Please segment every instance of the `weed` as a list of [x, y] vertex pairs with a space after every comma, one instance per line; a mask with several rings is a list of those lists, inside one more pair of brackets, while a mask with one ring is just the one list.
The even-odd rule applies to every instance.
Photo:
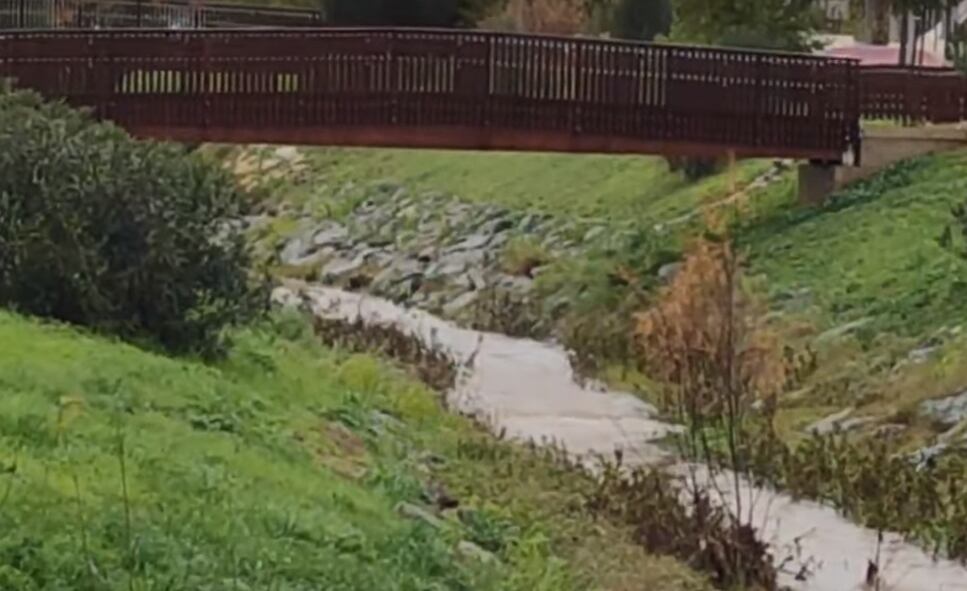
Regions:
[[517, 337], [539, 337], [548, 335], [547, 326], [543, 319], [540, 302], [529, 296], [522, 296], [488, 285], [473, 303], [470, 313], [470, 328], [483, 331], [496, 332]]
[[[710, 230], [691, 249], [682, 268], [651, 309], [638, 315], [636, 339], [644, 366], [652, 376], [668, 384], [664, 404], [686, 428], [679, 441], [687, 458], [703, 461], [715, 474], [719, 455], [725, 455], [731, 468], [734, 506], [727, 510], [725, 493], [717, 506], [710, 496], [713, 492], [693, 475], [686, 481], [689, 511], [677, 504], [681, 493], [658, 472], [634, 472], [630, 489], [606, 480], [619, 497], [628, 497], [632, 519], [639, 520], [646, 543], [676, 555], [688, 552], [691, 543], [713, 555], [699, 558], [701, 568], [712, 571], [714, 580], [724, 586], [741, 584], [774, 589], [776, 576], [763, 543], [756, 540], [754, 525], [746, 520], [740, 479], [749, 469], [747, 426], [754, 402], [761, 401], [774, 412], [776, 396], [788, 379], [785, 360], [774, 335], [761, 324], [762, 312], [755, 299], [742, 288], [739, 259], [727, 238]], [[658, 511], [665, 523], [656, 524], [643, 515]], [[657, 496], [663, 507], [648, 507], [648, 494]], [[694, 539], [687, 534], [690, 528], [697, 532]]]
[[527, 237], [515, 237], [506, 244], [503, 251], [501, 261], [503, 271], [511, 275], [533, 277], [534, 269], [546, 265], [551, 259], [549, 254], [539, 241]]
[[747, 440], [748, 470], [763, 481], [782, 488], [794, 496], [831, 503], [849, 517], [879, 531], [898, 531], [919, 542], [934, 553], [962, 560], [967, 559], [963, 542], [967, 533], [967, 514], [962, 492], [967, 476], [967, 458], [956, 454], [945, 454], [921, 466], [906, 454], [898, 453], [886, 438], [850, 437], [844, 434], [815, 435], [794, 446], [782, 444], [766, 429], [754, 429]]
[[422, 382], [439, 391], [447, 391], [453, 386], [457, 372], [456, 362], [444, 352], [428, 347], [424, 342], [393, 327], [365, 323], [360, 317], [351, 322], [313, 317], [313, 323], [316, 335], [327, 345], [346, 349], [355, 352], [365, 352], [379, 354], [394, 360], [413, 371]]
[[777, 588], [776, 574], [767, 545], [757, 539], [753, 525], [739, 522], [723, 505], [713, 501], [708, 490], [685, 486], [659, 467], [624, 470], [619, 455], [615, 462], [604, 462], [597, 486], [588, 499], [589, 510], [622, 520], [632, 525], [639, 543], [652, 552], [679, 557], [698, 570], [708, 573], [716, 587], [727, 589], [739, 588], [771, 591]]

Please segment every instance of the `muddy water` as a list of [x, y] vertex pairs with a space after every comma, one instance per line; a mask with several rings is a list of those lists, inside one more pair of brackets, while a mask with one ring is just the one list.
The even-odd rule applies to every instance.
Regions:
[[[628, 464], [645, 464], [669, 457], [656, 443], [676, 428], [656, 419], [656, 410], [631, 394], [577, 385], [565, 352], [555, 345], [462, 329], [422, 311], [405, 310], [385, 300], [329, 288], [292, 285], [273, 294], [277, 302], [307, 302], [316, 314], [331, 318], [354, 319], [358, 316], [367, 322], [392, 324], [469, 364], [449, 398], [452, 406], [487, 422], [492, 428], [514, 438], [555, 443], [590, 462], [598, 455], [611, 455], [620, 448]], [[784, 495], [742, 484], [743, 515], [751, 515], [761, 534], [772, 546], [785, 585], [800, 591], [844, 591], [862, 589], [868, 563], [877, 553], [877, 533], [847, 521], [830, 508], [815, 503], [795, 501]], [[906, 543], [898, 536], [887, 533], [879, 550], [883, 591], [967, 591], [967, 569], [948, 561], [934, 561], [918, 547]], [[670, 469], [684, 473], [694, 471], [701, 480], [712, 478], [700, 467], [676, 466]], [[722, 474], [721, 490], [731, 490]]]

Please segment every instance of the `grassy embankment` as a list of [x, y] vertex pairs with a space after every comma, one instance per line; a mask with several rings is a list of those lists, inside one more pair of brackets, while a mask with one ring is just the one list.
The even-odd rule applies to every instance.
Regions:
[[763, 194], [736, 237], [747, 253], [750, 272], [760, 278], [775, 307], [804, 322], [807, 336], [823, 331], [814, 342], [819, 355], [819, 371], [790, 401], [792, 427], [797, 429], [830, 411], [852, 405], [856, 415], [868, 415], [910, 426], [911, 443], [934, 430], [934, 426], [916, 419], [916, 406], [924, 399], [952, 394], [967, 386], [967, 367], [962, 362], [967, 345], [960, 331], [967, 321], [967, 301], [964, 297], [967, 263], [960, 255], [964, 250], [950, 210], [967, 198], [967, 152], [957, 152], [904, 163], [871, 180], [842, 192], [822, 208], [804, 208], [794, 205], [792, 180]]
[[[272, 326], [241, 331], [229, 359], [215, 366], [162, 357], [122, 344], [0, 311], [0, 588], [12, 591], [44, 589], [468, 589], [700, 589], [704, 586], [676, 562], [650, 557], [628, 541], [625, 531], [582, 516], [579, 501], [589, 482], [521, 448], [494, 441], [466, 421], [442, 411], [434, 394], [402, 372], [369, 357], [342, 353], [317, 345], [293, 319], [277, 319]], [[401, 501], [428, 508], [421, 495], [442, 486], [461, 506], [438, 517], [440, 528], [402, 517], [396, 507]], [[495, 561], [464, 556], [456, 549], [461, 541], [471, 541], [495, 554]]]

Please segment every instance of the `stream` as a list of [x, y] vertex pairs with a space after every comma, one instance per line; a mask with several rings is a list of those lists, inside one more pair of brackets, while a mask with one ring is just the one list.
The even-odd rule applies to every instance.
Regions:
[[[657, 442], [678, 428], [657, 419], [656, 409], [632, 394], [608, 390], [596, 384], [582, 385], [575, 379], [565, 350], [553, 344], [464, 329], [422, 311], [405, 309], [377, 297], [330, 288], [292, 284], [275, 289], [273, 300], [284, 305], [308, 304], [314, 313], [322, 317], [393, 325], [467, 365], [447, 398], [452, 408], [479, 420], [510, 438], [560, 446], [589, 465], [601, 456], [611, 457], [620, 448], [625, 465], [633, 466], [673, 459]], [[778, 491], [741, 484], [744, 512], [749, 511], [762, 539], [769, 543], [780, 574], [780, 583], [797, 591], [845, 591], [867, 589], [864, 582], [869, 561], [877, 554], [877, 533], [848, 521], [831, 507], [808, 501], [798, 501]], [[950, 560], [937, 560], [896, 534], [886, 532], [879, 550], [881, 591], [967, 591], [967, 569]], [[697, 470], [698, 478], [707, 481], [714, 477], [700, 467], [677, 464], [669, 469], [683, 473]], [[716, 474], [722, 490], [731, 490], [729, 474]]]

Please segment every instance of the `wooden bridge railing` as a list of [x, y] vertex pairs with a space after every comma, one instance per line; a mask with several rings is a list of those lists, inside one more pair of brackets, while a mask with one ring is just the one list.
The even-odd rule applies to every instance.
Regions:
[[95, 113], [142, 135], [197, 141], [254, 141], [355, 145], [606, 152], [721, 154], [730, 149], [740, 156], [800, 157], [837, 161], [858, 145], [859, 77], [854, 61], [805, 56], [468, 31], [359, 29], [304, 30], [17, 32], [0, 33], [0, 74], [50, 97], [64, 97], [72, 104], [92, 107]]
[[322, 22], [320, 11], [218, 2], [193, 3], [188, 0], [0, 0], [0, 29], [39, 29], [182, 28], [297, 27], [321, 26]]
[[861, 68], [862, 114], [864, 118], [890, 120], [907, 124], [926, 123], [949, 123], [967, 120], [967, 77], [957, 70], [940, 68], [906, 68], [887, 66], [866, 66]]

